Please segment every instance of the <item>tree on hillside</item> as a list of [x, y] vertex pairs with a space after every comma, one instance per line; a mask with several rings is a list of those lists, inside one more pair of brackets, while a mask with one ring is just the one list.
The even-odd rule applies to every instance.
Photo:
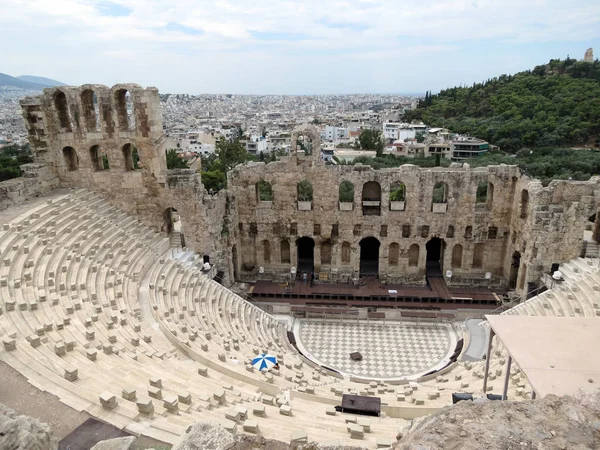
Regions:
[[184, 169], [189, 167], [186, 161], [179, 157], [175, 149], [170, 149], [166, 151], [166, 157], [167, 169], [171, 170], [172, 169]]
[[227, 180], [226, 173], [231, 169], [237, 165], [246, 162], [255, 158], [247, 152], [244, 146], [239, 140], [232, 141], [222, 138], [217, 141], [216, 146], [215, 153], [203, 159], [202, 164], [203, 171], [201, 176], [202, 182], [207, 190], [215, 192], [227, 187]]
[[382, 134], [382, 131], [378, 129], [365, 129], [361, 131], [358, 139], [359, 143], [361, 149], [366, 150], [375, 150], [378, 156], [382, 155], [384, 146]]
[[509, 151], [516, 151], [523, 147], [554, 147], [568, 145], [599, 145], [600, 129], [600, 63], [578, 61], [569, 57], [565, 60], [552, 60], [547, 64], [513, 75], [502, 75], [468, 87], [455, 87], [443, 90], [434, 96], [429, 91], [415, 110], [407, 111], [404, 121], [421, 120], [431, 126], [439, 126], [484, 139]]
[[215, 153], [218, 159], [218, 163], [221, 169], [226, 172], [237, 165], [248, 161], [251, 159], [251, 155], [246, 150], [244, 145], [238, 140], [232, 141], [222, 138], [217, 141], [216, 146]]

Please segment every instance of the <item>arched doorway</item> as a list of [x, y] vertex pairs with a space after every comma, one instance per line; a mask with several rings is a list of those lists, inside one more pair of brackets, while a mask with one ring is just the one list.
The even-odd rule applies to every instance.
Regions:
[[171, 246], [174, 247], [185, 246], [185, 242], [183, 233], [183, 229], [181, 219], [179, 214], [175, 208], [169, 207], [164, 211], [163, 216], [163, 230], [170, 236]]
[[518, 277], [521, 259], [521, 254], [517, 251], [515, 251], [512, 256], [510, 271], [509, 280], [509, 289], [516, 289]]
[[594, 225], [591, 225], [592, 233], [592, 240], [596, 242], [600, 241], [600, 220], [597, 220], [598, 213], [594, 213], [588, 220]]
[[360, 277], [369, 276], [373, 276], [378, 277], [380, 241], [373, 237], [368, 237], [360, 241]]
[[237, 246], [233, 244], [232, 249], [232, 259], [233, 273], [234, 279], [235, 281], [239, 280], [238, 271], [238, 263]]
[[313, 239], [309, 237], [303, 237], [297, 240], [297, 254], [298, 258], [297, 271], [299, 273], [303, 272], [312, 273], [314, 270], [314, 251], [315, 243]]
[[437, 237], [434, 237], [427, 242], [426, 247], [426, 271], [428, 276], [442, 276], [443, 265], [443, 261], [445, 246], [445, 242], [441, 239]]

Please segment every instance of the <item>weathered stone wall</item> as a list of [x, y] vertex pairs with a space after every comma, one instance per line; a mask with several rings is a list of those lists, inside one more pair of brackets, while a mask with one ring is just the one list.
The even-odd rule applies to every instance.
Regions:
[[[337, 269], [340, 274], [358, 273], [360, 262], [360, 241], [366, 237], [376, 237], [381, 243], [379, 260], [380, 276], [391, 282], [423, 282], [427, 255], [426, 245], [433, 237], [441, 238], [444, 244], [443, 270], [451, 269], [457, 283], [463, 278], [483, 279], [486, 272], [502, 277], [504, 256], [510, 224], [513, 179], [519, 175], [517, 167], [502, 166], [473, 170], [461, 165], [456, 165], [450, 169], [422, 169], [412, 165], [406, 165], [396, 169], [375, 170], [367, 166], [329, 166], [316, 162], [298, 165], [293, 159], [267, 164], [251, 164], [234, 169], [230, 174], [230, 189], [234, 191], [239, 215], [237, 239], [244, 256], [238, 262], [241, 274], [245, 268], [262, 266], [268, 274], [289, 274], [290, 268], [297, 261], [295, 240], [306, 235], [315, 241], [315, 271]], [[377, 182], [381, 188], [380, 215], [363, 215], [361, 191], [366, 182]], [[304, 178], [311, 183], [314, 191], [311, 211], [298, 210], [296, 186]], [[399, 180], [407, 187], [403, 211], [391, 210], [390, 199], [390, 186]], [[446, 212], [434, 212], [432, 204], [433, 187], [439, 181], [448, 185], [447, 202], [440, 205]], [[354, 200], [349, 211], [347, 205], [340, 206], [338, 199], [339, 184], [343, 181], [350, 181], [354, 186]], [[255, 185], [260, 179], [272, 184], [273, 202], [259, 202]], [[481, 181], [494, 185], [494, 195], [486, 202], [476, 203], [477, 187]], [[485, 243], [485, 258], [481, 267], [473, 267], [473, 254], [476, 243]], [[281, 263], [280, 246], [281, 239], [290, 242], [290, 264]], [[320, 252], [322, 243], [330, 243], [332, 247], [331, 264], [322, 264]], [[419, 247], [418, 262], [414, 267], [409, 263], [409, 248], [415, 244]], [[389, 262], [388, 255], [392, 244], [399, 246], [398, 262]], [[462, 246], [462, 259], [452, 264], [452, 251], [457, 244]], [[351, 249], [349, 262], [342, 259], [342, 244], [348, 242]], [[270, 241], [270, 263], [265, 259], [263, 241]], [[496, 237], [489, 238], [490, 227], [497, 227]]]
[[[528, 282], [536, 282], [542, 272], [548, 272], [553, 263], [560, 263], [581, 256], [585, 225], [590, 217], [597, 214], [600, 203], [600, 177], [594, 177], [586, 182], [559, 180], [553, 181], [545, 189], [539, 181], [521, 177], [516, 184], [512, 208], [513, 212], [510, 225], [511, 231], [511, 252], [507, 252], [504, 264], [506, 274], [510, 272], [513, 251], [519, 252], [521, 256], [521, 265], [516, 286], [525, 289]], [[528, 207], [523, 209], [523, 191], [527, 191]]]
[[0, 183], [0, 210], [8, 208], [14, 205], [18, 205], [30, 199], [46, 193], [58, 188], [60, 184], [59, 180], [55, 173], [48, 167], [41, 164], [32, 163], [21, 166], [23, 173], [22, 177], [5, 181]]
[[[521, 174], [519, 167], [503, 165], [472, 169], [466, 164], [454, 164], [449, 168], [421, 168], [411, 165], [390, 169], [375, 170], [367, 166], [328, 166], [313, 158], [302, 160], [293, 153], [290, 158], [272, 163], [250, 163], [229, 173], [229, 186], [235, 197], [238, 216], [235, 241], [240, 249], [236, 264], [240, 278], [247, 280], [262, 278], [289, 278], [290, 268], [297, 264], [297, 239], [311, 237], [315, 243], [314, 259], [316, 272], [329, 272], [337, 279], [358, 275], [360, 266], [360, 241], [367, 237], [374, 237], [381, 243], [379, 255], [379, 277], [389, 282], [424, 283], [427, 261], [427, 246], [433, 237], [443, 240], [442, 271], [452, 270], [449, 285], [508, 285], [525, 291], [528, 283], [537, 281], [541, 273], [549, 271], [552, 263], [566, 261], [580, 255], [586, 220], [598, 210], [599, 177], [586, 182], [556, 181], [544, 189], [540, 182]], [[369, 182], [376, 182], [381, 188], [379, 215], [365, 215], [363, 211], [363, 190]], [[310, 181], [314, 192], [310, 210], [302, 210], [298, 202], [297, 184], [302, 180]], [[406, 188], [403, 210], [395, 210], [390, 200], [391, 185], [401, 181]], [[339, 187], [344, 180], [354, 184], [354, 199], [352, 203], [341, 204], [338, 197]], [[261, 179], [271, 184], [273, 195], [272, 202], [259, 201], [257, 184]], [[447, 186], [446, 203], [433, 204], [434, 185], [441, 182]], [[289, 242], [290, 262], [282, 261], [282, 241]], [[488, 183], [487, 199], [477, 199], [477, 188]], [[321, 252], [324, 246], [331, 249], [331, 262], [324, 264]], [[350, 259], [343, 259], [344, 246], [350, 246]], [[521, 256], [513, 270], [513, 255]], [[416, 245], [419, 259], [414, 260]], [[265, 274], [257, 273], [262, 266]], [[398, 248], [397, 262], [394, 254]], [[525, 201], [522, 192], [527, 191]]]
[[[319, 160], [320, 136], [312, 126], [301, 126], [293, 133], [293, 145], [300, 138], [313, 149], [307, 156], [294, 145], [288, 157], [270, 164], [250, 163], [228, 172], [229, 189], [214, 196], [207, 194], [198, 174], [192, 170], [167, 170], [160, 104], [157, 89], [122, 83], [111, 88], [99, 84], [46, 89], [42, 96], [25, 98], [21, 103], [36, 163], [27, 166], [24, 178], [0, 184], [0, 209], [59, 186], [88, 188], [105, 196], [108, 200], [157, 230], [166, 230], [165, 211], [174, 207], [179, 213], [187, 246], [211, 258], [225, 274], [225, 281], [264, 278], [287, 279], [298, 260], [296, 242], [303, 237], [314, 239], [315, 272], [327, 272], [337, 281], [359, 276], [361, 240], [374, 237], [379, 243], [379, 277], [387, 282], [425, 283], [428, 247], [441, 240], [443, 272], [451, 271], [450, 285], [514, 285], [522, 292], [555, 262], [564, 262], [580, 254], [586, 220], [598, 211], [600, 177], [586, 182], [556, 181], [544, 188], [541, 183], [521, 174], [517, 167], [504, 165], [473, 169], [466, 164], [452, 164], [450, 168], [420, 168], [409, 164], [395, 169], [376, 170], [367, 166], [328, 166]], [[306, 179], [313, 187], [313, 201], [299, 203], [297, 184]], [[340, 204], [338, 194], [343, 180], [354, 184], [354, 201]], [[271, 184], [273, 201], [258, 201], [257, 184], [261, 179]], [[405, 201], [392, 203], [389, 198], [394, 184], [402, 182], [405, 187]], [[434, 204], [434, 186], [443, 183], [443, 202]], [[478, 187], [487, 186], [487, 199], [477, 198]], [[139, 152], [139, 169], [133, 166], [132, 150]], [[109, 169], [100, 162], [100, 154], [107, 154]], [[289, 258], [283, 256], [289, 244]]]
[[[207, 194], [200, 180], [200, 175], [192, 170], [166, 170], [165, 146], [159, 97], [157, 88], [143, 88], [135, 84], [120, 84], [110, 88], [100, 85], [90, 85], [45, 89], [43, 95], [22, 100], [22, 109], [35, 159], [57, 177], [62, 187], [84, 187], [101, 194], [118, 207], [134, 215], [147, 225], [157, 230], [165, 230], [165, 209], [175, 208], [181, 217], [186, 245], [197, 251], [211, 256], [211, 262], [225, 262], [224, 249], [219, 238], [225, 215], [225, 194], [212, 197]], [[139, 169], [134, 169], [131, 151], [135, 147], [139, 155]], [[108, 157], [109, 168], [105, 170], [99, 156], [104, 153]], [[125, 91], [131, 103], [127, 109]], [[76, 158], [69, 158], [74, 150]]]

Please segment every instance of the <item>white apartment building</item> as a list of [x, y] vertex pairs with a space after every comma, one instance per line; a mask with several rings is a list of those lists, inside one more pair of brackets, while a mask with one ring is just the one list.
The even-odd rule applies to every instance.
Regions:
[[246, 151], [251, 154], [256, 155], [260, 153], [267, 153], [268, 144], [267, 140], [263, 137], [252, 136], [246, 143]]
[[324, 130], [321, 134], [322, 139], [329, 141], [336, 141], [346, 139], [348, 138], [349, 134], [348, 128], [331, 126], [327, 125]]
[[383, 122], [383, 135], [386, 140], [398, 140], [400, 135], [399, 136], [400, 129], [402, 124], [398, 122]]

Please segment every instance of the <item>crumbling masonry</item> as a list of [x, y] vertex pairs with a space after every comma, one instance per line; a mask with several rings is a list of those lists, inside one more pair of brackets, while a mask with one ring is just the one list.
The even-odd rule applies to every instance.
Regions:
[[180, 214], [187, 246], [209, 257], [225, 275], [225, 281], [267, 279], [285, 280], [304, 267], [338, 282], [370, 273], [385, 281], [424, 284], [426, 270], [432, 262], [438, 265], [450, 285], [485, 285], [514, 287], [522, 293], [553, 265], [581, 255], [584, 229], [590, 218], [597, 214], [600, 191], [600, 177], [586, 182], [554, 181], [548, 187], [520, 173], [518, 167], [502, 165], [471, 170], [467, 164], [454, 164], [449, 168], [420, 168], [409, 164], [396, 169], [375, 170], [366, 166], [329, 166], [320, 161], [319, 133], [309, 125], [298, 128], [291, 139], [294, 144], [301, 139], [305, 150], [293, 148], [289, 156], [271, 164], [251, 163], [237, 167], [228, 173], [228, 190], [211, 197], [204, 189], [199, 174], [191, 170], [167, 170], [159, 96], [156, 88], [143, 88], [134, 84], [121, 84], [109, 88], [100, 84], [46, 89], [41, 96], [24, 98], [21, 103], [36, 162], [25, 167], [26, 178], [0, 184], [0, 208], [58, 187], [83, 187], [97, 192], [145, 224], [166, 232], [165, 211], [174, 207]]

